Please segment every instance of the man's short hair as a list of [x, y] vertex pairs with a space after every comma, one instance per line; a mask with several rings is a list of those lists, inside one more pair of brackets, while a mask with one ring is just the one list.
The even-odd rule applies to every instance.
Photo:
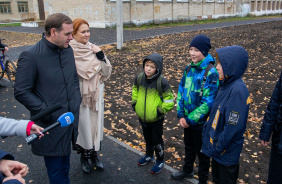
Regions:
[[61, 31], [62, 29], [62, 25], [63, 23], [68, 24], [72, 24], [72, 20], [66, 15], [61, 13], [55, 13], [57, 14], [53, 14], [49, 16], [45, 22], [45, 26], [46, 36], [51, 36], [51, 29], [54, 28], [58, 31]]

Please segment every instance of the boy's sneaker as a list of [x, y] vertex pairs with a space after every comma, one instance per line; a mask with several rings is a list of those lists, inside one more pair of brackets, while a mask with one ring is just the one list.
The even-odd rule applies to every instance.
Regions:
[[138, 161], [138, 165], [142, 165], [140, 166], [145, 165], [150, 161], [151, 161], [155, 160], [154, 156], [149, 156], [145, 155], [145, 156], [139, 159]]
[[180, 180], [186, 178], [190, 178], [188, 179], [194, 178], [194, 172], [193, 171], [190, 173], [188, 173], [182, 170], [182, 171], [173, 172], [171, 175], [171, 178], [176, 180]]
[[156, 162], [152, 169], [151, 168], [151, 173], [154, 174], [159, 173], [162, 169], [164, 166], [164, 161], [156, 160]]

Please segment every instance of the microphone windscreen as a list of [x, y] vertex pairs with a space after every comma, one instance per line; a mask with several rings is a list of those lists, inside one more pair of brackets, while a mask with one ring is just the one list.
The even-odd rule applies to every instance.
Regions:
[[73, 124], [74, 118], [74, 117], [72, 113], [70, 112], [66, 112], [68, 113], [65, 113], [58, 118], [57, 122], [60, 122], [62, 128], [63, 127], [70, 125], [72, 122]]
[[62, 108], [63, 107], [59, 104], [58, 104], [51, 106], [46, 108], [46, 109], [31, 117], [30, 120], [34, 122], [54, 112]]

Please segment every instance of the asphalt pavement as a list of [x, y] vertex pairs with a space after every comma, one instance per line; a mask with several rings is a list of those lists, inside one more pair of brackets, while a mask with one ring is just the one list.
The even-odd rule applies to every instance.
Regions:
[[[170, 177], [171, 172], [177, 171], [167, 165], [165, 167], [159, 174], [152, 175], [149, 170], [153, 167], [153, 163], [143, 166], [138, 166], [137, 161], [143, 154], [120, 141], [110, 136], [105, 136], [102, 142], [101, 151], [99, 152], [99, 157], [104, 165], [105, 169], [104, 171], [92, 170], [92, 174], [88, 175], [83, 173], [80, 167], [80, 155], [73, 151], [71, 155], [71, 162], [70, 177], [71, 183], [80, 184], [90, 184], [94, 183], [105, 184], [117, 184], [136, 183], [140, 184], [153, 183], [170, 183], [174, 184], [179, 183], [197, 183], [196, 179], [188, 181], [189, 180], [179, 181], [173, 181]], [[16, 160], [25, 163], [29, 166], [30, 171], [26, 177], [25, 176], [26, 183], [32, 183], [36, 184], [41, 183], [48, 183], [48, 178], [43, 158], [32, 154], [30, 147], [22, 137], [10, 137], [1, 140], [0, 149], [14, 155]], [[10, 87], [8, 80], [0, 80], [0, 99], [1, 105], [0, 116], [4, 116], [17, 119], [29, 119], [29, 113], [26, 108], [15, 100], [13, 93], [13, 88]], [[45, 136], [52, 136], [52, 131], [50, 134]]]
[[[173, 183], [197, 183], [197, 179], [189, 180], [175, 181], [170, 178], [170, 174], [176, 170], [166, 165], [164, 169], [158, 174], [154, 175], [150, 173], [153, 163], [143, 166], [138, 166], [136, 161], [141, 157], [142, 153], [132, 148], [120, 141], [110, 136], [105, 136], [102, 142], [102, 148], [99, 156], [104, 165], [105, 169], [104, 171], [93, 170], [91, 174], [89, 175], [84, 174], [80, 168], [80, 157], [74, 151], [71, 155], [71, 162], [70, 177], [71, 183], [80, 184], [90, 184], [94, 183], [105, 184], [118, 184], [135, 183], [139, 184], [156, 183]], [[30, 171], [26, 177], [25, 176], [26, 183], [32, 183], [36, 184], [41, 183], [48, 183], [48, 178], [43, 158], [32, 154], [30, 147], [25, 141], [25, 139], [20, 137], [9, 137], [1, 141], [0, 149], [13, 154], [18, 161], [28, 164]], [[198, 25], [163, 28], [159, 28], [143, 30], [124, 30], [124, 41], [136, 40], [160, 35], [199, 30], [248, 24], [260, 23], [270, 21], [277, 21], [282, 20], [282, 16], [278, 18], [260, 19], [250, 20]], [[4, 79], [0, 79], [0, 100], [1, 104], [0, 109], [0, 116], [18, 119], [29, 119], [29, 113], [26, 108], [15, 100], [13, 93], [13, 88], [9, 87], [9, 82]], [[102, 45], [116, 42], [116, 30], [108, 28], [104, 29], [98, 28], [91, 28], [92, 35], [96, 35], [89, 40], [98, 45]], [[40, 34], [44, 32], [43, 28], [11, 27], [0, 27], [0, 30], [31, 33]], [[18, 58], [19, 54], [30, 46], [24, 46], [22, 47], [10, 48], [10, 53], [14, 53], [10, 57], [10, 59], [14, 60]]]

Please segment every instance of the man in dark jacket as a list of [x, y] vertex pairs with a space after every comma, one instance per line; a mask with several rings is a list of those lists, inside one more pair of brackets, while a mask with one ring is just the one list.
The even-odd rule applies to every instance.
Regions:
[[282, 124], [282, 73], [281, 71], [280, 77], [273, 92], [264, 117], [262, 126], [261, 127], [260, 134], [259, 138], [261, 139], [261, 144], [264, 146], [268, 146], [269, 140], [272, 133], [272, 145], [270, 159], [267, 184], [272, 184], [281, 183], [282, 179], [281, 171], [282, 169], [282, 130], [281, 132]]
[[236, 184], [239, 172], [239, 161], [240, 155], [243, 145], [249, 108], [250, 101], [248, 89], [247, 88], [241, 77], [244, 73], [248, 64], [248, 53], [242, 46], [231, 46], [222, 48], [216, 50], [217, 58], [216, 68], [219, 74], [220, 86], [219, 90], [212, 107], [209, 119], [204, 126], [203, 133], [203, 139], [202, 152], [212, 158], [212, 176], [215, 184]]
[[55, 104], [60, 104], [62, 108], [38, 121], [37, 124], [43, 127], [46, 127], [56, 122], [59, 116], [67, 112], [72, 112], [75, 118], [72, 125], [64, 127], [57, 127], [51, 131], [49, 135], [44, 137], [33, 144], [32, 145], [32, 151], [35, 155], [44, 156], [44, 159], [48, 174], [49, 180], [51, 184], [62, 184], [69, 183], [70, 153], [71, 155], [71, 142], [75, 143], [78, 132], [79, 106], [80, 108], [81, 97], [79, 87], [79, 82], [75, 65], [74, 57], [72, 49], [69, 45], [69, 41], [73, 39], [71, 34], [73, 30], [72, 21], [69, 17], [61, 13], [57, 13], [48, 17], [45, 24], [45, 34], [40, 41], [20, 55], [18, 62], [15, 85], [15, 98], [29, 110], [32, 116]]

